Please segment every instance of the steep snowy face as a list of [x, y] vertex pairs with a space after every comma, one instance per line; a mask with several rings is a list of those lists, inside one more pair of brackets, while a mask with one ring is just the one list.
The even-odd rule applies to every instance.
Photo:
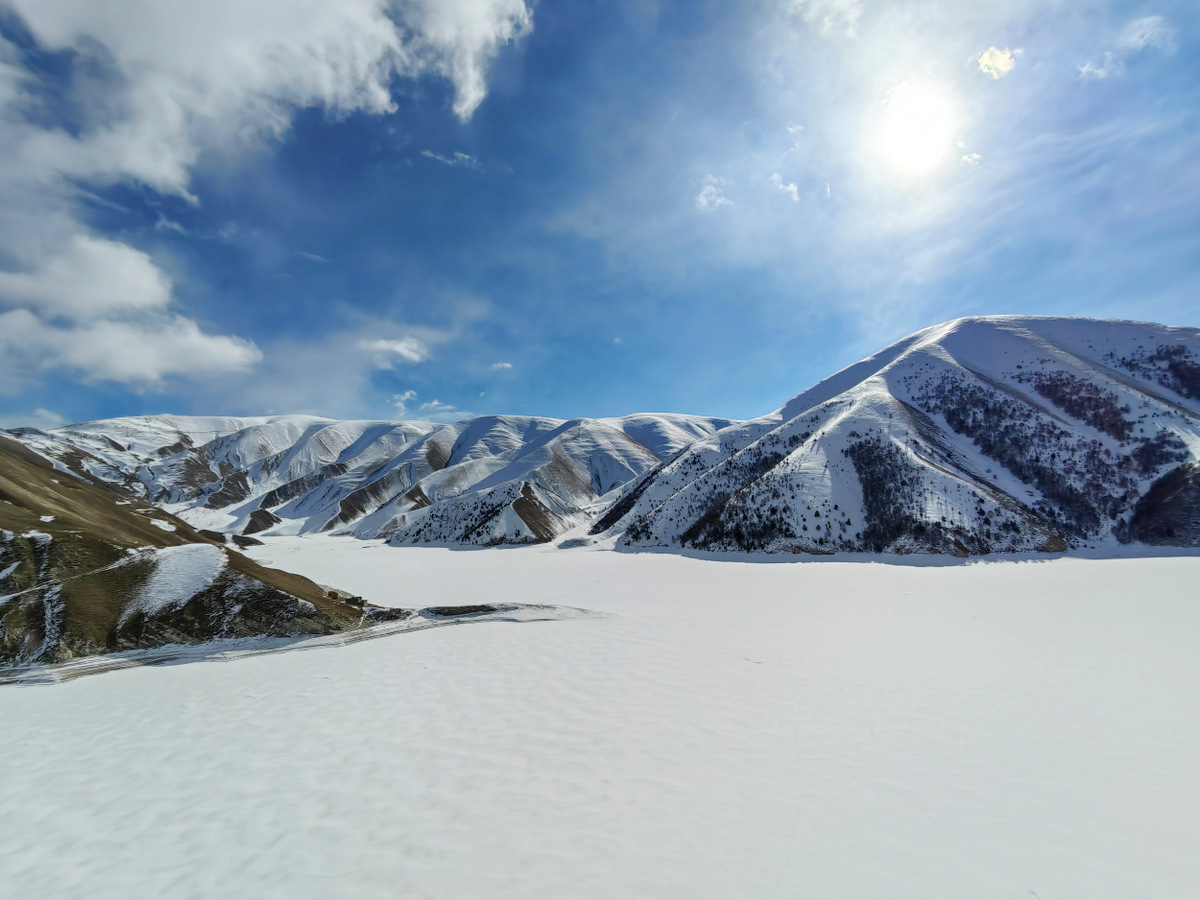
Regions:
[[450, 425], [417, 422], [339, 421], [302, 415], [245, 419], [156, 416], [85, 423], [47, 433], [26, 431], [19, 436], [25, 443], [87, 477], [123, 484], [199, 528], [246, 534], [332, 531], [404, 542], [437, 542], [483, 544], [542, 542], [590, 520], [598, 501], [699, 437], [709, 436], [733, 423], [729, 419], [645, 413], [618, 419], [576, 420], [490, 415]]
[[995, 317], [958, 320], [924, 330], [821, 382], [767, 417], [732, 426], [696, 443], [629, 486], [592, 527], [593, 534], [614, 534], [626, 546], [677, 546], [720, 550], [941, 552], [961, 555], [1016, 550], [1057, 550], [1118, 540], [1200, 547], [1200, 330], [1139, 323], [1057, 318]]

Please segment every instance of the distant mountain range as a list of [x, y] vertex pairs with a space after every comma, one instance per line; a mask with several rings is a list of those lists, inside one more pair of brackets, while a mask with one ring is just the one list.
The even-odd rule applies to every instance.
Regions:
[[1056, 551], [1124, 542], [1200, 547], [1200, 330], [1151, 324], [1067, 318], [991, 317], [956, 320], [918, 332], [802, 393], [772, 414], [750, 421], [663, 414], [572, 420], [490, 415], [449, 425], [417, 422], [339, 421], [297, 415], [249, 419], [158, 416], [104, 420], [44, 432], [22, 428], [14, 435], [32, 449], [85, 478], [116, 483], [210, 534], [291, 534], [323, 531], [409, 543], [480, 545], [612, 541], [619, 546], [786, 552], [926, 552], [968, 555], [1010, 551]]
[[215, 532], [292, 534], [324, 531], [387, 539], [395, 543], [436, 542], [481, 545], [545, 542], [591, 521], [620, 488], [699, 438], [733, 424], [729, 419], [647, 414], [613, 419], [560, 419], [491, 415], [448, 425], [423, 422], [341, 421], [305, 416], [283, 416], [251, 419], [160, 416], [115, 419], [70, 426], [47, 433], [24, 429], [18, 436], [29, 447], [84, 476], [121, 485], [200, 528]]

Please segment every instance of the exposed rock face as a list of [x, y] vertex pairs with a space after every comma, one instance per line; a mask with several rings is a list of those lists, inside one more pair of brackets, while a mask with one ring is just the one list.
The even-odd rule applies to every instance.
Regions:
[[592, 526], [592, 533], [618, 536], [621, 545], [823, 553], [847, 551], [933, 552], [963, 555], [1005, 551], [1057, 550], [1120, 540], [1200, 546], [1196, 465], [1200, 442], [1200, 331], [1137, 323], [1069, 319], [1001, 317], [959, 320], [920, 332], [818, 384], [770, 416], [733, 426], [698, 441], [632, 484]]

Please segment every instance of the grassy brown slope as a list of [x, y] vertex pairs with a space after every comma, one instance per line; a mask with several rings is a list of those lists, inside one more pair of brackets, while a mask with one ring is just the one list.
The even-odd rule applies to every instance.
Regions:
[[[154, 568], [152, 560], [130, 561], [129, 549], [169, 547], [192, 543], [212, 543], [186, 523], [110, 485], [88, 482], [54, 469], [46, 460], [15, 441], [0, 436], [0, 528], [12, 533], [0, 571], [17, 561], [17, 567], [0, 584], [0, 595], [28, 592], [0, 603], [0, 661], [45, 638], [46, 599], [62, 605], [60, 643], [50, 658], [59, 659], [136, 645], [151, 646], [158, 640], [207, 640], [213, 635], [189, 623], [202, 623], [218, 597], [207, 597], [205, 603], [174, 617], [170, 627], [144, 629], [134, 635], [119, 632], [118, 623], [133, 591]], [[313, 604], [315, 612], [286, 623], [298, 633], [327, 633], [356, 625], [362, 611], [328, 597], [325, 591], [308, 579], [262, 566], [227, 547], [228, 567], [263, 588], [251, 593], [267, 608], [278, 602], [273, 590]], [[251, 604], [228, 633], [249, 634], [264, 622], [275, 622], [275, 615], [261, 615]], [[152, 520], [170, 523], [175, 531], [162, 530]], [[49, 535], [49, 542], [28, 535], [34, 532]]]

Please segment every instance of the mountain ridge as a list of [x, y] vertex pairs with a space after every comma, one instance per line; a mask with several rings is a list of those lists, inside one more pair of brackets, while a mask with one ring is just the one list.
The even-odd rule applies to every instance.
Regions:
[[118, 483], [203, 529], [244, 534], [331, 531], [403, 542], [445, 541], [480, 544], [544, 542], [591, 520], [591, 508], [604, 497], [696, 438], [731, 424], [732, 419], [644, 413], [623, 417], [567, 420], [527, 416], [482, 416], [451, 424], [408, 421], [336, 420], [312, 416], [228, 417], [147, 416], [82, 423], [47, 432], [26, 429], [20, 436], [28, 445], [85, 477]]
[[[698, 441], [670, 462], [639, 479], [590, 529], [593, 535], [615, 539], [619, 546], [806, 552], [947, 552], [962, 555], [1002, 551], [1061, 550], [1092, 542], [1142, 540], [1156, 532], [1146, 526], [1156, 514], [1144, 501], [1153, 486], [1171, 474], [1177, 487], [1157, 491], [1187, 508], [1200, 446], [1200, 333], [1196, 329], [1107, 320], [1006, 316], [961, 318], [924, 329], [823, 380], [771, 413]], [[1175, 510], [1180, 527], [1156, 537], [1194, 547], [1200, 540], [1194, 509]]]
[[134, 417], [74, 425], [48, 432], [26, 430], [21, 440], [80, 474], [123, 484], [199, 527], [248, 535], [328, 531], [392, 542], [476, 545], [610, 541], [619, 547], [670, 547], [719, 551], [953, 553], [1053, 551], [1135, 541], [1200, 546], [1197, 475], [1200, 464], [1200, 330], [1130, 321], [1054, 317], [964, 317], [922, 329], [827, 377], [765, 416], [744, 421], [664, 413], [582, 420], [493, 414], [450, 424], [327, 419], [313, 416], [229, 417]]

